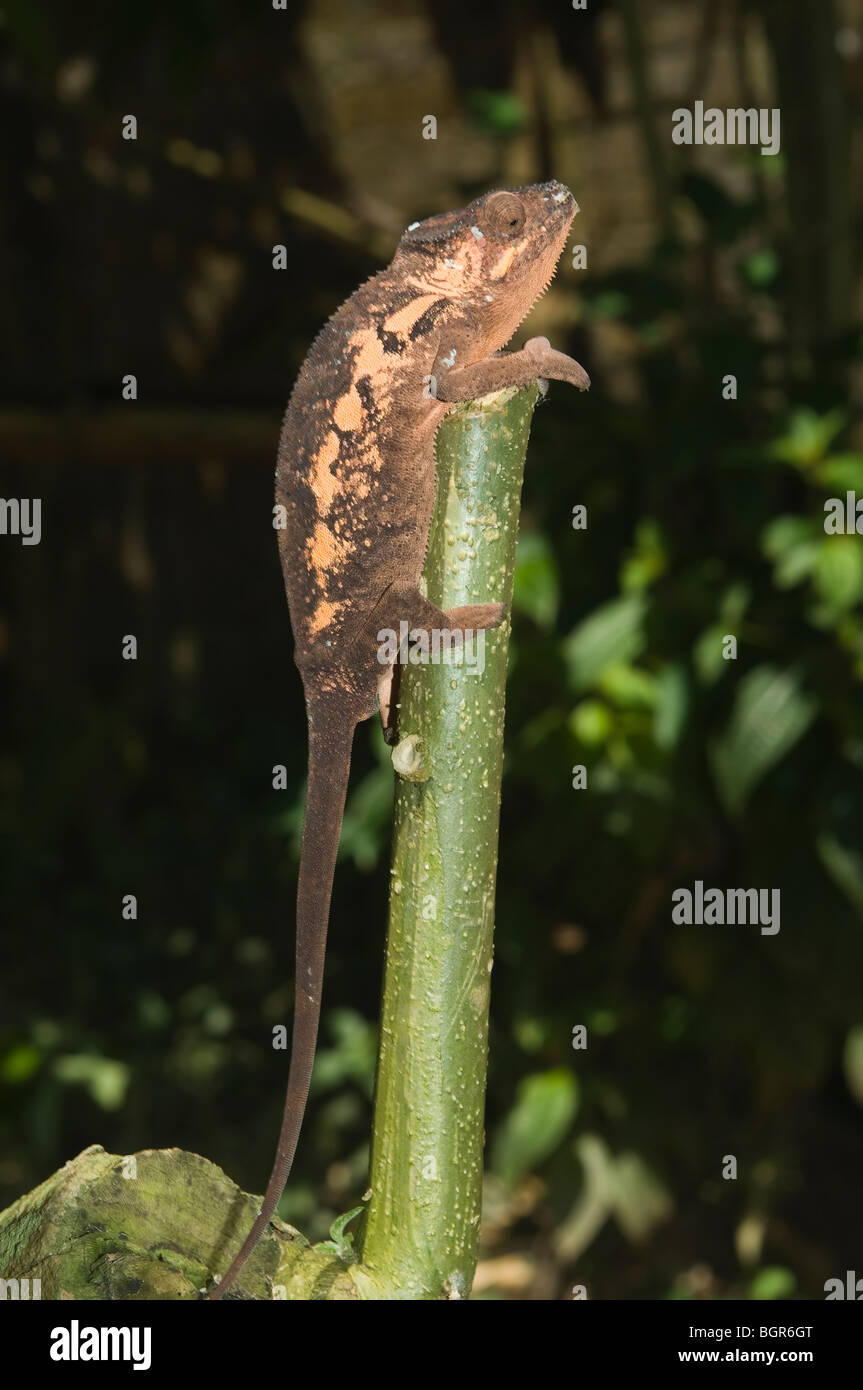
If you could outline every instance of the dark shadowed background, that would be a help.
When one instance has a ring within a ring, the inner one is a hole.
[[[587,399],[555,384],[536,414],[529,453],[514,616],[492,1006],[487,1208],[476,1297],[562,1298],[579,1282],[598,1298],[823,1297],[824,1280],[863,1268],[863,704],[863,537],[824,534],[824,501],[863,490],[863,274],[863,4],[858,0],[677,0],[469,5],[448,0],[307,0],[276,12],[268,0],[155,0],[147,5],[3,3],[0,45],[0,494],[43,499],[40,545],[0,534],[2,965],[0,969],[0,1206],[95,1141],[115,1152],[180,1145],[211,1157],[255,1193],[270,1172],[285,1069],[269,1038],[290,1013],[297,844],[305,763],[305,726],[270,510],[280,417],[300,360],[325,317],[391,254],[404,225],[496,187],[559,177],[583,208],[556,281],[519,336],[543,334],[584,362],[594,381]],[[364,1192],[385,917],[391,774],[378,728],[361,727],[335,892],[321,1049],[312,1104],[282,1214],[315,1239]],[[695,104],[781,108],[781,150],[672,144],[672,110]],[[694,885],[781,889],[781,930],[673,924],[671,893]],[[124,635],[138,637],[138,661],[120,659]],[[272,790],[275,764],[287,766],[289,790]],[[572,789],[574,766],[587,767],[588,790]],[[577,1024],[588,1025],[587,1050],[570,1045]],[[121,915],[126,894],[137,895],[137,920]]]

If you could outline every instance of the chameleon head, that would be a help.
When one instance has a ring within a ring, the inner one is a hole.
[[[402,236],[398,250],[408,272],[431,290],[442,291],[476,307],[483,317],[498,321],[506,340],[552,279],[579,205],[564,184],[553,180],[516,189],[495,190],[475,200],[460,212],[444,214],[411,225]]]

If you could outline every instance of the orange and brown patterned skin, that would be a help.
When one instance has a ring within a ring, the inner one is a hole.
[[[317,1037],[330,897],[356,724],[389,704],[391,671],[380,667],[378,631],[408,627],[489,628],[503,621],[504,608],[494,601],[441,613],[418,590],[435,499],[435,434],[451,404],[541,377],[565,381],[585,390],[590,382],[580,365],[536,338],[515,353],[499,353],[555,273],[577,206],[568,189],[554,181],[520,189],[493,191],[459,211],[414,224],[403,234],[392,263],[360,287],[319,332],[301,368],[284,420],[276,476],[276,502],[285,508],[286,525],[279,533],[280,552],[309,724],[309,776],[297,901],[296,992],[291,1062],[277,1155],[260,1212],[241,1250],[210,1298],[223,1297],[274,1214],[292,1163],[306,1102]]]
[[[564,186],[551,183],[486,195],[462,211],[416,224],[403,235],[392,264],[360,287],[322,329],[306,357],[287,409],[279,450],[275,500],[286,508],[287,526],[278,534],[299,664],[305,683],[355,694],[365,705],[360,718],[375,710],[379,674],[375,633],[392,622],[365,622],[392,585],[416,589],[423,564],[435,493],[434,438],[450,403],[545,374],[588,386],[583,369],[537,339],[522,352],[489,363],[551,280],[577,207]],[[474,367],[467,389],[458,389],[468,366]],[[406,607],[402,617],[421,620]]]

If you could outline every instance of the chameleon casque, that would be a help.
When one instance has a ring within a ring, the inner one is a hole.
[[[278,1149],[262,1207],[243,1246],[210,1298],[223,1297],[274,1215],[292,1165],[307,1098],[318,1032],[329,907],[355,728],[379,709],[392,742],[392,667],[379,663],[379,630],[430,628],[454,630],[495,628],[505,617],[505,607],[492,601],[441,612],[419,590],[435,497],[435,434],[451,405],[539,378],[559,379],[586,390],[590,379],[579,364],[537,337],[512,354],[500,352],[554,275],[578,206],[566,186],[552,181],[483,195],[463,209],[412,224],[403,235],[391,264],[362,285],[322,328],[305,358],[284,417],[276,474],[276,502],[284,508],[285,525],[279,533],[280,554],[308,717],[308,786],[298,885],[295,998],[291,1062]]]

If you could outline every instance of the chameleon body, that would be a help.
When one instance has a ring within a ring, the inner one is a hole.
[[[578,208],[569,190],[553,181],[484,195],[461,211],[430,218],[406,229],[391,264],[360,287],[319,332],[301,368],[284,420],[276,476],[276,502],[285,509],[279,549],[309,721],[308,787],[298,886],[295,1003],[290,1071],[277,1155],[262,1206],[244,1245],[210,1299],[224,1295],[275,1213],[290,1170],[306,1103],[318,1031],[329,906],[355,727],[379,709],[390,732],[393,667],[380,665],[378,633],[383,629],[484,629],[499,625],[506,611],[495,601],[441,612],[419,590],[435,497],[435,434],[451,404],[539,378],[561,379],[585,390],[590,381],[581,366],[537,337],[512,354],[499,352],[552,278]]]

